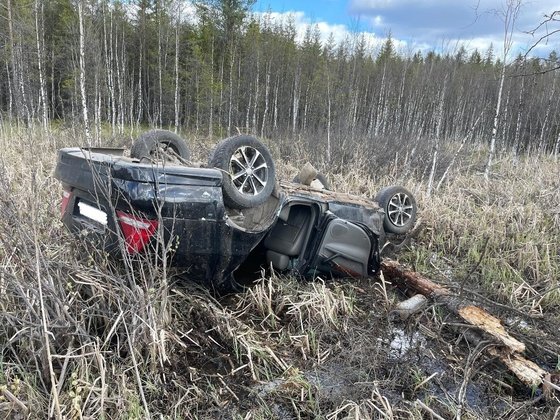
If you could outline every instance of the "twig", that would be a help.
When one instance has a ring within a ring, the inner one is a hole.
[[[136,358],[134,353],[134,349],[132,344],[133,340],[129,333],[128,328],[125,321],[124,325],[127,336],[127,339],[136,377],[137,382],[143,405],[145,410],[145,418],[150,419],[151,418],[147,402],[145,396],[140,375]]]
[[[439,420],[445,420],[442,416],[438,415],[434,410],[429,407],[424,403],[420,400],[418,398],[415,402],[415,404],[419,406],[423,409],[429,413],[434,417]]]
[[[96,344],[96,357],[98,365],[99,373],[101,381],[101,390],[100,411],[102,416],[104,413],[104,404],[106,397],[107,392],[106,379],[105,380],[106,374],[105,360],[103,357],[99,343],[100,341],[98,337]]]
[[[466,395],[467,387],[473,372],[474,368],[474,364],[476,360],[487,346],[492,344],[488,341],[481,341],[469,355],[466,362],[465,367],[464,374],[464,378],[458,391],[457,396],[458,403],[456,415],[456,420],[460,420],[461,418],[463,408]]]
[[[46,309],[44,299],[42,281],[42,277],[40,267],[41,256],[39,246],[39,241],[37,229],[37,215],[35,201],[32,201],[31,207],[34,221],[33,226],[34,226],[35,258],[35,266],[36,276],[38,284],[38,288],[43,336],[51,383],[51,389],[54,405],[56,412],[57,418],[62,418],[62,415],[59,400],[59,395],[57,385],[57,378],[56,378],[52,361],[53,359],[51,354],[49,334],[53,334],[48,329]],[[36,190],[35,174],[33,172],[32,190]]]
[[[70,357],[66,357],[65,356],[62,368],[58,379],[57,388],[57,392],[60,394],[63,385],[65,380],[66,374],[67,369]],[[67,351],[66,356],[69,356],[70,354],[73,350],[73,342],[71,342],[69,346]],[[53,403],[50,408],[49,417],[53,417],[53,412],[55,408],[54,404],[54,400]],[[55,354],[53,357],[56,356]]]
[[[535,404],[544,398],[544,394],[540,394],[540,395],[534,398],[524,402],[519,406],[510,410],[502,415],[501,417],[504,418],[514,418],[514,414],[518,412],[522,412],[529,407]],[[553,420],[556,420],[556,417],[553,417]],[[524,418],[522,417],[515,417],[518,418]]]
[[[434,372],[434,373],[425,379],[415,386],[413,392],[420,388],[431,380],[440,373],[438,372]]]
[[[22,414],[27,415],[29,411],[29,410],[24,403],[8,390],[7,391],[6,386],[2,386],[4,387],[0,387],[1,392],[2,390],[2,395],[7,399],[18,406],[24,413]]]
[[[534,315],[528,314],[518,309],[512,307],[508,305],[500,303],[488,298],[481,294],[470,289],[466,288],[461,285],[460,286],[448,284],[446,286],[450,289],[459,289],[469,294],[474,296],[480,300],[493,306],[498,307],[525,317],[532,319],[539,319],[544,317],[541,315]]]

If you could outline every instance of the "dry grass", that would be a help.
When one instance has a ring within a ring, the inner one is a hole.
[[[493,361],[469,356],[470,350],[444,327],[445,315],[434,306],[406,323],[392,323],[387,315],[396,296],[373,280],[321,280],[309,282],[278,276],[266,276],[245,292],[217,300],[198,286],[178,281],[164,265],[117,264],[69,235],[59,221],[60,186],[52,176],[57,148],[79,144],[79,133],[59,128],[47,134],[4,126],[0,135],[0,175],[3,187],[0,193],[0,417],[45,418],[47,413],[60,418],[244,418],[248,419],[329,418],[396,418],[417,419],[436,414],[444,418],[541,418],[555,415],[554,402],[532,401],[533,396]],[[559,168],[549,159],[500,162],[489,184],[474,169],[456,168],[441,189],[427,198],[425,185],[411,176],[404,180],[396,162],[375,171],[358,151],[345,171],[327,172],[334,188],[373,196],[381,186],[401,182],[417,195],[425,226],[419,238],[399,256],[419,270],[487,304],[486,297],[503,304],[491,309],[503,313],[519,335],[542,346],[529,349],[550,369],[558,362],[560,216]],[[292,164],[279,164],[281,177],[292,178],[307,151],[295,144]],[[209,147],[197,141],[194,158],[204,161]],[[130,139],[113,139],[113,144],[129,144]]]

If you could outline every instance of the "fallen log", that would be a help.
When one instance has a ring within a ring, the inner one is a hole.
[[[381,266],[384,278],[401,289],[421,294],[446,308],[452,313],[456,315],[485,337],[489,339],[495,344],[487,348],[487,353],[491,356],[497,358],[526,385],[532,387],[540,386],[548,372],[541,368],[535,363],[525,358],[522,354],[525,350],[525,344],[510,335],[503,326],[500,320],[481,308],[465,302],[445,287],[441,286],[424,276],[406,268],[394,260],[384,259]],[[467,339],[470,337],[479,340],[480,335],[466,334]]]

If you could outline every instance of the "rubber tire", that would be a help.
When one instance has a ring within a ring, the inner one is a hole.
[[[385,233],[402,234],[406,233],[412,229],[415,223],[417,214],[417,205],[414,196],[406,189],[400,186],[392,186],[381,189],[375,197],[375,200],[385,212],[384,223],[383,222]],[[390,220],[388,207],[391,200],[396,194],[405,194],[410,199],[410,203],[412,207],[411,212],[411,217],[401,226],[396,225]]]
[[[171,147],[175,153],[185,160],[189,160],[190,156],[190,152],[185,140],[175,133],[167,130],[156,130],[158,129],[145,132],[135,141],[131,149],[131,158],[142,159],[146,158],[152,160],[157,159],[156,153],[160,144],[164,144],[168,147]]]
[[[222,189],[223,191],[224,203],[227,207],[238,209],[250,208],[255,207],[265,202],[273,192],[276,182],[275,166],[270,152],[266,146],[254,137],[246,135],[240,135],[225,139],[218,143],[211,154],[209,160],[209,166],[219,169],[229,174],[230,172],[230,159],[239,148],[246,146],[254,148],[263,156],[268,168],[268,176],[265,187],[256,195],[242,194],[235,186],[230,176],[224,175]]]
[[[323,174],[319,173],[318,172],[315,178],[323,184],[325,190],[331,190],[330,184],[327,179]],[[299,178],[300,177],[296,175],[291,182],[301,184],[301,182]]]

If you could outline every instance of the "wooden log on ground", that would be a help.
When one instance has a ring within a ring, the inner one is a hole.
[[[380,264],[385,279],[402,289],[406,289],[423,295],[446,308],[477,330],[494,341],[495,345],[488,347],[487,353],[503,362],[522,382],[531,387],[541,386],[547,372],[536,364],[525,358],[522,354],[525,350],[525,344],[513,337],[507,332],[499,319],[490,314],[485,310],[474,305],[466,303],[448,289],[435,283],[426,277],[404,267],[396,261],[386,259]]]

